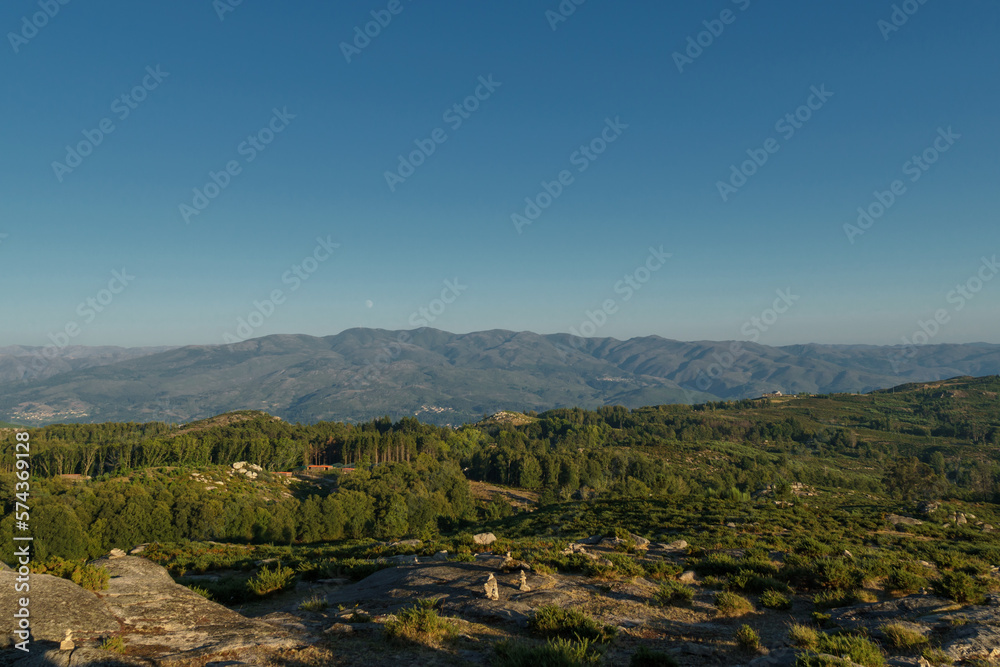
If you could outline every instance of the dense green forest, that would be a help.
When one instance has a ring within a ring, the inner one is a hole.
[[[689,497],[747,502],[764,488],[786,497],[794,483],[900,499],[947,499],[1000,502],[1000,378],[994,376],[906,386],[874,394],[783,397],[688,406],[674,405],[643,408],[559,409],[536,415],[503,415],[454,429],[423,424],[409,417],[394,423],[385,417],[358,426],[340,423],[290,424],[260,412],[237,412],[186,425],[117,423],[56,425],[28,430],[32,445],[32,516],[39,556],[86,557],[151,541],[210,540],[291,544],[366,537],[384,539],[441,534],[514,513],[509,504],[476,502],[470,491],[469,479],[537,492],[540,506],[571,500]],[[0,535],[11,535],[14,494],[14,429],[1,430],[0,485],[7,518],[0,524]],[[354,471],[291,479],[273,474],[312,464],[348,465]],[[234,473],[230,465],[241,460],[263,468],[256,480]]]

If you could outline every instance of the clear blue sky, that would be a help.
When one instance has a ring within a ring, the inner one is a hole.
[[[219,15],[226,0],[177,3],[70,2],[43,16],[45,1],[9,0],[0,6],[0,87],[4,100],[0,162],[0,246],[4,301],[0,344],[41,345],[71,324],[73,343],[127,345],[218,343],[276,289],[284,300],[251,328],[253,336],[277,333],[333,334],[350,327],[412,328],[417,321],[455,332],[500,328],[546,333],[571,331],[610,300],[612,312],[594,334],[622,338],[652,334],[683,340],[746,339],[744,325],[773,305],[776,290],[790,288],[798,300],[759,336],[762,343],[898,343],[941,308],[947,317],[932,342],[1000,341],[1000,276],[967,299],[950,292],[982,272],[981,258],[1000,253],[1000,129],[998,107],[1000,8],[995,2],[929,0],[891,32],[893,2],[716,1],[693,3],[586,1],[562,22],[557,1],[243,3]],[[850,241],[844,228],[897,179],[905,189],[879,219]],[[511,219],[565,169],[572,180],[532,224],[517,228]],[[388,185],[385,173],[439,130],[434,152],[403,181]],[[237,173],[197,216],[180,210],[231,160]],[[750,150],[768,160],[724,201],[719,186]],[[293,268],[318,248],[317,237],[340,244],[297,288]],[[618,281],[644,279],[651,246],[672,255],[637,291]],[[344,52],[375,11],[387,23],[369,42]],[[78,164],[66,150],[101,135],[102,121],[115,127]],[[602,136],[615,139],[592,160],[574,152]],[[244,141],[269,126],[282,129],[259,151]],[[905,163],[928,148],[937,160],[924,171]],[[461,287],[449,305],[434,302],[456,277]],[[808,118],[793,133],[778,121],[797,111]],[[677,59],[700,35],[704,47],[679,68]],[[445,113],[479,91],[470,111]],[[112,281],[112,272],[125,268],[127,287]],[[824,87],[833,97],[809,97]]]

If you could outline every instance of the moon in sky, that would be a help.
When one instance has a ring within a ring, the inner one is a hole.
[[[366,300],[365,305],[369,309],[373,307],[374,304],[372,300]]]

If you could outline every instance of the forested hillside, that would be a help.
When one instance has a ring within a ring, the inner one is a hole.
[[[38,546],[52,554],[80,557],[142,542],[199,539],[292,543],[366,536],[389,538],[445,532],[513,512],[505,503],[477,503],[470,494],[468,479],[538,492],[541,506],[556,502],[605,498],[696,497],[746,501],[763,490],[785,498],[795,483],[901,499],[956,499],[991,502],[1000,500],[1000,378],[994,376],[906,386],[867,395],[808,396],[641,408],[566,409],[508,419],[503,416],[454,429],[423,424],[409,417],[393,423],[387,417],[359,425],[336,423],[293,425],[258,412],[233,413],[179,427],[162,424],[72,424],[31,429],[35,527],[44,534]],[[7,519],[0,525],[3,534],[10,534],[13,496],[13,430],[3,433],[2,484]],[[292,478],[273,474],[316,463],[354,468]],[[233,472],[232,464],[242,461],[262,469],[255,479]]]

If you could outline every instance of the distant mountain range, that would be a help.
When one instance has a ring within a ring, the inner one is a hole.
[[[669,403],[756,397],[768,392],[801,393],[865,392],[909,382],[930,381],[965,375],[986,376],[1000,373],[1000,344],[927,345],[909,348],[856,345],[799,345],[779,347],[730,342],[681,342],[653,336],[622,340],[495,330],[458,335],[424,327],[410,332],[355,328],[332,336],[274,335],[229,345],[164,348],[74,347],[43,363],[40,348],[0,347],[0,419],[25,424],[64,422],[131,421],[186,422],[237,409],[260,409],[290,421],[344,420],[359,421],[386,414],[395,418],[410,415],[432,423],[457,425],[503,409],[521,411],[620,404],[631,407]]]

